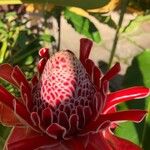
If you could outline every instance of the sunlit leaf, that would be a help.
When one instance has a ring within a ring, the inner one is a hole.
[[[2,42],[2,47],[0,49],[0,63],[2,63],[4,59],[7,47],[7,41],[3,41],[5,42]]]
[[[141,16],[137,16],[135,19],[131,20],[127,26],[122,28],[121,31],[124,33],[130,33],[136,31],[142,23],[146,22],[150,22],[150,15],[144,15],[146,16],[142,15],[139,15]]]
[[[29,12],[33,13],[34,12],[41,12],[46,11],[50,12],[55,6],[54,4],[47,4],[43,3],[45,4],[41,4],[35,3],[36,4],[32,3],[31,4],[27,4],[26,7],[26,11]]]
[[[82,34],[91,39],[97,43],[99,43],[101,40],[100,34],[96,27],[95,26],[88,18],[84,17],[72,12],[67,9],[64,11],[64,15],[69,24],[71,24],[74,29],[81,34]]]
[[[55,41],[54,37],[48,34],[42,34],[42,36],[41,34],[39,38],[41,41],[45,41],[50,43]]]
[[[120,0],[111,0],[106,6],[95,9],[89,9],[88,12],[97,13],[106,13],[113,10],[120,4]]]
[[[89,13],[85,10],[81,8],[75,7],[68,7],[68,10],[74,13],[84,17],[89,17]]]
[[[93,8],[98,8],[103,6],[107,4],[110,0],[82,0],[78,1],[74,0],[0,0],[0,4],[15,4],[30,3],[50,3],[61,6],[72,6],[86,8],[88,9]]]

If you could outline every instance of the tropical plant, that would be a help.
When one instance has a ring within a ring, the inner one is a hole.
[[[150,56],[149,50],[134,41],[131,34],[137,30],[143,23],[150,21],[149,8],[149,1],[127,0],[122,1],[118,0],[97,0],[91,1],[87,0],[83,0],[79,3],[73,0],[69,1],[42,0],[0,0],[0,4],[24,4],[22,5],[10,5],[4,6],[0,5],[0,85],[0,123],[0,149],[8,147],[8,149],[57,149],[114,149],[122,149],[123,144],[125,149],[140,149],[149,150],[150,126],[149,115],[150,105],[148,96],[150,87],[149,76],[149,65]],[[42,58],[39,62],[37,68],[36,66],[38,59],[38,49],[45,46],[51,47],[50,51],[54,54],[55,52],[60,50],[62,28],[61,19],[62,17],[80,34],[90,39],[100,45],[103,38],[101,34],[93,20],[94,19],[113,28],[116,32],[109,60],[107,69],[111,67],[116,54],[116,49],[119,39],[125,39],[143,51],[143,52],[135,57],[131,65],[124,76],[124,82],[119,88],[127,88],[127,89],[116,91],[118,88],[115,81],[110,80],[120,71],[120,66],[118,63],[111,69],[106,74],[101,72],[92,61],[88,58],[92,42],[86,39],[81,39],[80,57],[79,61],[70,51],[63,51],[49,56],[47,48],[42,48],[39,53]],[[54,60],[61,55],[67,63],[62,67],[63,71],[58,75],[60,68],[55,72],[50,70],[48,64],[52,66],[51,59],[57,65],[53,67],[62,66],[63,61],[59,60],[58,63]],[[123,20],[126,10],[140,15],[131,20],[127,26],[122,25]],[[112,13],[105,13],[119,8],[120,18],[117,24],[113,19]],[[33,27],[31,15],[33,15],[34,20],[36,16],[42,16]],[[49,30],[51,27],[58,32],[53,34]],[[144,98],[146,99],[130,101],[131,99]],[[88,87],[83,83],[85,77]],[[61,96],[61,98],[55,99],[56,96]],[[62,82],[56,82],[57,78]],[[142,118],[147,114],[146,119]],[[72,77],[75,82],[71,82]],[[52,83],[56,85],[54,89]],[[60,88],[62,89],[57,88],[57,83]],[[49,98],[54,96],[53,100]],[[86,96],[89,91],[90,95]],[[66,95],[67,99],[63,100]],[[35,76],[35,72],[39,72]],[[50,78],[46,76],[50,74]],[[133,77],[137,74],[137,78]]]
[[[18,66],[13,67],[8,64],[4,64],[0,65],[0,77],[18,88],[20,92],[20,96],[16,97],[8,92],[4,87],[0,86],[0,101],[1,123],[13,127],[7,140],[5,146],[5,148],[9,150],[18,149],[63,149],[71,149],[75,150],[80,149],[90,149],[95,150],[102,149],[106,150],[115,149],[117,150],[122,149],[128,149],[137,150],[141,148],[129,141],[117,137],[113,134],[113,130],[117,127],[119,121],[127,121],[140,122],[148,112],[144,110],[131,110],[117,111],[115,106],[122,102],[147,97],[150,93],[148,88],[138,86],[110,93],[108,88],[109,82],[120,70],[120,66],[118,63],[104,75],[102,75],[100,70],[95,65],[92,60],[88,59],[92,46],[92,42],[87,39],[81,39],[80,52],[80,57],[79,61],[72,52],[68,50],[59,52],[50,57],[47,48],[43,48],[39,51],[39,55],[42,57],[38,64],[38,74],[34,76],[31,81],[27,81],[23,73]]]

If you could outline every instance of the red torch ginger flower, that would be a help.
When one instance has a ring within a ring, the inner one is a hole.
[[[21,97],[16,97],[9,93],[4,87],[0,86],[0,122],[8,126],[12,126],[13,128],[5,145],[5,149],[12,150],[57,150],[121,150],[125,149],[137,150],[141,148],[129,141],[115,136],[111,130],[118,121],[127,121],[140,122],[144,117],[147,111],[141,110],[116,111],[115,106],[120,103],[134,99],[144,98],[150,94],[149,89],[141,86],[138,86],[110,93],[108,89],[109,82],[120,70],[119,62],[103,76],[96,65],[88,58],[92,47],[92,42],[87,39],[81,39],[80,52],[80,58],[79,61],[72,52],[68,50],[58,52],[49,58],[48,49],[43,48],[39,51],[39,55],[42,57],[38,64],[38,69],[39,73],[37,77],[36,74],[31,81],[27,81],[24,75],[18,66],[13,67],[8,64],[4,64],[0,65],[0,77],[18,88],[20,92]]]

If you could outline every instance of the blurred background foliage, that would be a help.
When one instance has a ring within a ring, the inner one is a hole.
[[[32,0],[28,0],[29,4],[13,5],[9,5],[11,4],[24,2],[19,0],[12,0],[6,1],[0,0],[0,4],[6,4],[4,5],[0,5],[0,64],[5,63],[9,63],[14,66],[15,65],[19,65],[26,75],[29,80],[36,71],[36,63],[38,60],[38,50],[43,47],[48,47],[51,49],[51,53],[58,51],[60,47],[61,21],[60,17],[63,15],[66,20],[72,27],[75,31],[94,41],[96,43],[101,43],[103,37],[93,22],[89,18],[91,16],[97,19],[101,23],[110,27],[116,30],[116,37],[119,34],[126,36],[131,32],[138,28],[141,23],[145,21],[150,21],[150,0],[134,0],[126,1],[127,5],[121,7],[121,1],[117,0],[113,0],[109,1],[105,0],[101,2],[104,2],[98,5],[102,7],[92,9],[82,4],[77,5],[85,8],[70,7],[68,3],[65,4],[65,6],[58,6],[55,0],[53,4],[45,3],[32,3]],[[122,87],[127,87],[135,85],[144,85],[150,88],[150,81],[149,83],[150,73],[148,70],[150,70],[150,50],[143,49],[143,53],[137,56],[136,56],[124,77],[124,82]],[[142,124],[138,125],[131,123],[124,123],[119,126],[115,131],[117,135],[129,139],[135,143],[140,145],[146,150],[150,147],[148,140],[150,137],[150,121],[148,116]],[[137,16],[137,17],[124,27],[118,25],[112,18],[110,14],[110,11],[122,12],[122,19],[125,12],[127,13],[131,13]],[[117,109],[127,109],[131,107],[135,108],[139,107],[143,109],[148,109],[150,108],[148,100],[135,103],[129,103],[120,105]],[[10,129],[0,124],[0,149],[2,149],[6,139],[10,131]],[[19,96],[19,92],[13,87],[4,81],[0,80],[1,84],[2,84],[13,94]],[[138,80],[135,78],[133,79],[135,72],[139,74]],[[117,44],[117,40],[113,42]]]

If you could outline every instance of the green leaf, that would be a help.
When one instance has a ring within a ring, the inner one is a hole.
[[[2,63],[4,59],[7,48],[7,41],[3,41],[5,42],[2,42],[2,47],[0,49],[0,63]]]
[[[129,87],[138,85],[142,85],[148,87],[150,87],[150,49],[148,50],[146,50],[142,53],[135,57],[133,61],[131,66],[129,67],[125,76],[124,83],[124,87]],[[142,122],[138,124],[130,123],[122,123],[115,131],[117,135],[132,141],[133,142],[142,146],[144,150],[149,150],[150,145],[149,141],[150,137],[150,113],[148,113],[147,118]],[[143,109],[150,110],[150,97],[147,98],[143,100],[137,100],[128,102],[125,104],[123,104],[121,109],[125,109],[126,107],[131,109]]]
[[[6,25],[0,20],[0,29],[4,29]]]
[[[91,39],[97,43],[98,43],[102,40],[101,39],[99,32],[95,26],[89,19],[82,16],[78,15],[77,14],[72,12],[67,9],[65,9],[64,14],[65,17],[69,24],[71,24],[74,29],[79,33],[82,34]]]
[[[34,61],[33,57],[30,55],[30,57],[29,55],[25,61],[25,65],[31,65]]]
[[[55,41],[55,38],[52,36],[48,34],[44,34],[40,35],[39,39],[42,41],[44,41],[50,43]]]
[[[106,24],[110,27],[116,29],[117,29],[117,26],[115,22],[112,18],[111,15],[107,16],[105,16],[99,13],[89,13],[102,23]]]
[[[150,22],[150,15],[147,15],[143,16],[145,15],[141,15],[139,16],[138,16],[134,19],[129,22],[129,24],[121,29],[121,32],[126,33],[130,33],[136,31],[142,23],[146,22]]]
[[[38,52],[38,50],[41,46],[40,47],[39,40],[37,39],[35,40],[34,40],[27,45],[24,49],[22,49],[14,54],[12,60],[13,58],[13,63],[16,64],[22,64],[26,63],[26,61],[27,57],[32,56],[37,56]]]
[[[79,0],[81,1],[73,0],[0,0],[0,4],[14,4],[29,3],[50,3],[60,6],[72,6],[84,8],[88,9],[101,7],[107,4],[110,0]]]
[[[116,134],[123,138],[131,141],[135,143],[135,144],[139,144],[139,140],[138,136],[137,131],[133,123],[129,122],[123,122],[125,123],[120,123],[116,130],[115,131]]]
[[[20,31],[18,37],[16,41],[17,44],[18,42],[18,44],[20,48],[20,49],[24,49],[26,47],[26,43],[28,40],[28,38],[29,34],[28,36],[26,31]]]
[[[10,128],[4,126],[0,124],[0,150],[2,150],[6,140],[10,132]]]

